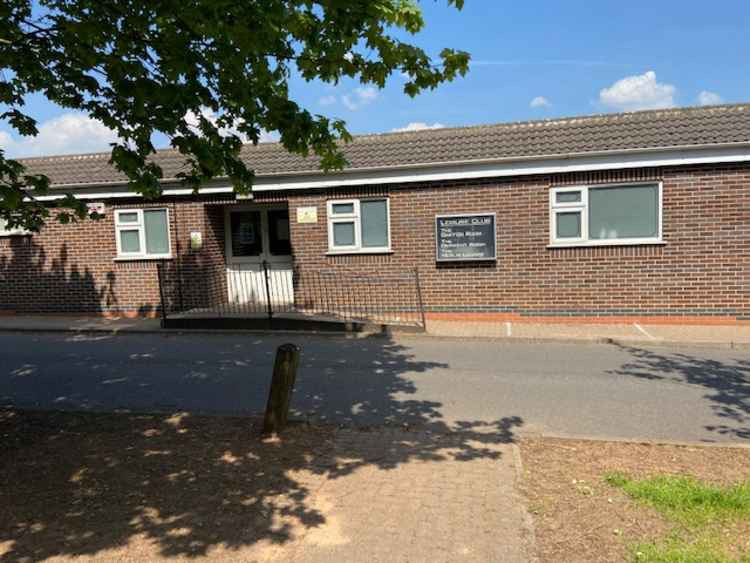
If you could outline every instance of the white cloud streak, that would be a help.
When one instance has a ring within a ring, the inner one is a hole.
[[[588,67],[597,66],[622,66],[617,64],[601,61],[577,59],[548,59],[546,60],[475,60],[470,61],[470,66],[482,67],[487,66],[584,66]]]
[[[356,111],[371,103],[376,100],[379,95],[377,89],[371,86],[366,86],[364,87],[358,87],[350,93],[341,96],[341,102],[345,107],[351,111]]]
[[[0,129],[0,148],[4,150],[7,157],[14,158],[88,153],[109,151],[111,143],[118,142],[118,134],[104,126],[101,122],[81,113],[68,112],[37,124],[38,135],[34,137],[18,136],[9,131]],[[274,142],[278,140],[278,134],[262,131],[259,142]],[[244,142],[248,141],[247,137],[232,128],[221,128],[220,133],[225,134],[236,133]],[[191,126],[196,127],[199,122],[194,112],[188,112],[185,118]],[[207,108],[202,112],[211,122],[216,123],[216,117],[212,111]]]
[[[436,122],[432,124],[428,124],[424,122],[410,122],[405,126],[400,128],[396,128],[391,130],[393,132],[404,132],[425,130],[432,129],[439,129],[445,127],[442,123]]]

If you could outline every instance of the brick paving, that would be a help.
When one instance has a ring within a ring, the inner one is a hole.
[[[515,485],[518,473],[513,432],[519,421],[513,418],[489,424],[468,422],[453,428],[437,422],[414,428],[381,426],[369,430],[301,425],[290,426],[280,439],[260,440],[253,418],[194,417],[185,413],[170,416],[19,411],[0,411],[0,446],[0,483],[14,483],[13,487],[0,488],[0,561],[197,561],[328,563],[448,561],[512,562],[533,560],[534,544],[530,519]]]
[[[335,440],[335,454],[339,463],[329,471],[329,477],[312,498],[312,505],[322,512],[325,522],[320,527],[308,529],[289,548],[294,552],[289,560],[299,563],[338,561],[392,562],[397,561],[528,561],[533,559],[533,535],[524,505],[515,488],[516,471],[512,445],[491,428],[473,428],[468,432],[434,434],[427,431],[406,431],[398,429],[382,429],[370,432],[340,430]]]

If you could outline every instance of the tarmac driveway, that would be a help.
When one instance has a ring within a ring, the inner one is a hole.
[[[282,342],[293,341],[302,347],[302,359],[293,404],[296,415],[354,425],[405,424],[438,429],[479,423],[502,424],[516,432],[552,435],[750,443],[750,350],[618,346],[601,344],[531,343],[413,337],[356,339],[324,336],[186,335],[126,334],[116,335],[0,333],[0,404],[47,409],[163,411],[181,410],[239,415],[264,409],[275,348]]]

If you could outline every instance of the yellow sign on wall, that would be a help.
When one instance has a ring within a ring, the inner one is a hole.
[[[297,207],[297,223],[318,223],[317,214],[317,207]]]

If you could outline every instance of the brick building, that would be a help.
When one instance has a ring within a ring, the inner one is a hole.
[[[103,220],[64,225],[52,221],[38,234],[7,232],[0,234],[0,311],[117,314],[157,314],[162,302],[156,264],[179,279],[180,300],[194,308],[251,300],[263,293],[262,262],[273,270],[270,291],[293,304],[303,304],[314,288],[309,274],[320,271],[346,281],[347,276],[418,271],[423,304],[428,315],[498,318],[547,318],[736,323],[750,320],[750,104],[638,112],[532,122],[361,136],[345,147],[350,166],[343,172],[322,174],[316,160],[290,155],[277,143],[245,147],[243,155],[258,177],[250,199],[237,199],[228,183],[217,180],[193,195],[174,180],[182,165],[181,155],[168,149],[154,155],[165,171],[163,198],[146,202],[128,192],[122,176],[107,164],[109,154],[35,158],[24,160],[29,170],[49,175],[55,192],[74,192],[104,214]],[[350,288],[352,302],[366,299]],[[58,194],[47,196],[52,207]]]

